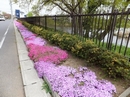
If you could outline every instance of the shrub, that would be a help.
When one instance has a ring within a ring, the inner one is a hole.
[[[24,25],[30,30],[32,30],[30,29],[34,26],[24,21],[21,21],[23,25]]]
[[[79,41],[77,37],[74,35],[73,36],[67,33],[65,33],[60,37],[58,38],[59,44],[58,42],[59,47],[63,48],[61,49],[67,49],[65,50],[71,51],[71,48]]]
[[[89,55],[89,50],[97,46],[95,45],[94,44],[92,41],[88,40],[86,41],[80,41],[75,44],[72,48],[71,50],[73,54],[74,53],[77,57],[78,56],[82,58],[87,59],[89,57],[88,53]]]

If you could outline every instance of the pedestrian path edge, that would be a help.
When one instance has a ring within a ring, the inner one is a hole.
[[[50,97],[52,96],[48,93],[46,93],[46,91],[42,89],[42,85],[44,81],[38,77],[36,70],[34,68],[34,64],[30,58],[28,56],[28,52],[25,44],[20,33],[19,32],[16,26],[15,25],[14,23],[15,34],[16,38],[16,42],[18,51],[18,55],[19,59],[20,67],[22,75],[23,84],[25,95],[25,97]]]

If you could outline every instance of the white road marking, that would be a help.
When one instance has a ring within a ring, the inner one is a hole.
[[[9,29],[10,25],[10,23],[8,27],[6,30],[6,32],[5,32],[3,37],[1,41],[0,42],[0,49],[1,49],[5,39]]]

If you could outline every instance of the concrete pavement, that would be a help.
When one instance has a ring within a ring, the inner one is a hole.
[[[34,68],[34,65],[32,61],[28,56],[28,52],[24,42],[20,34],[15,25],[14,24],[16,38],[18,53],[19,57],[20,67],[22,75],[23,82],[25,94],[25,97],[50,97],[52,96],[48,93],[46,93],[46,91],[42,89],[43,79],[40,79],[37,74],[37,73]]]
[[[14,26],[13,26],[11,21],[9,20],[5,20],[7,21],[0,21],[0,97],[25,97],[24,92],[22,79],[20,70],[19,66],[18,55],[17,51],[15,35],[14,30]]]

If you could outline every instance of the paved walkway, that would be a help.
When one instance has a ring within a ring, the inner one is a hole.
[[[15,36],[14,27],[13,23],[10,23],[10,20],[5,20],[7,21],[0,21],[0,50],[0,97],[25,97],[24,92],[22,79],[20,70],[19,65],[17,49],[16,45],[16,41]]]
[[[15,31],[15,32],[17,44],[18,53],[19,57],[20,67],[22,75],[23,82],[25,93],[25,97],[51,97],[51,95],[44,90],[42,90],[42,88],[43,80],[38,77],[37,73],[34,68],[34,64],[33,63],[28,56],[28,52],[24,42],[20,34],[15,26],[14,25]]]

